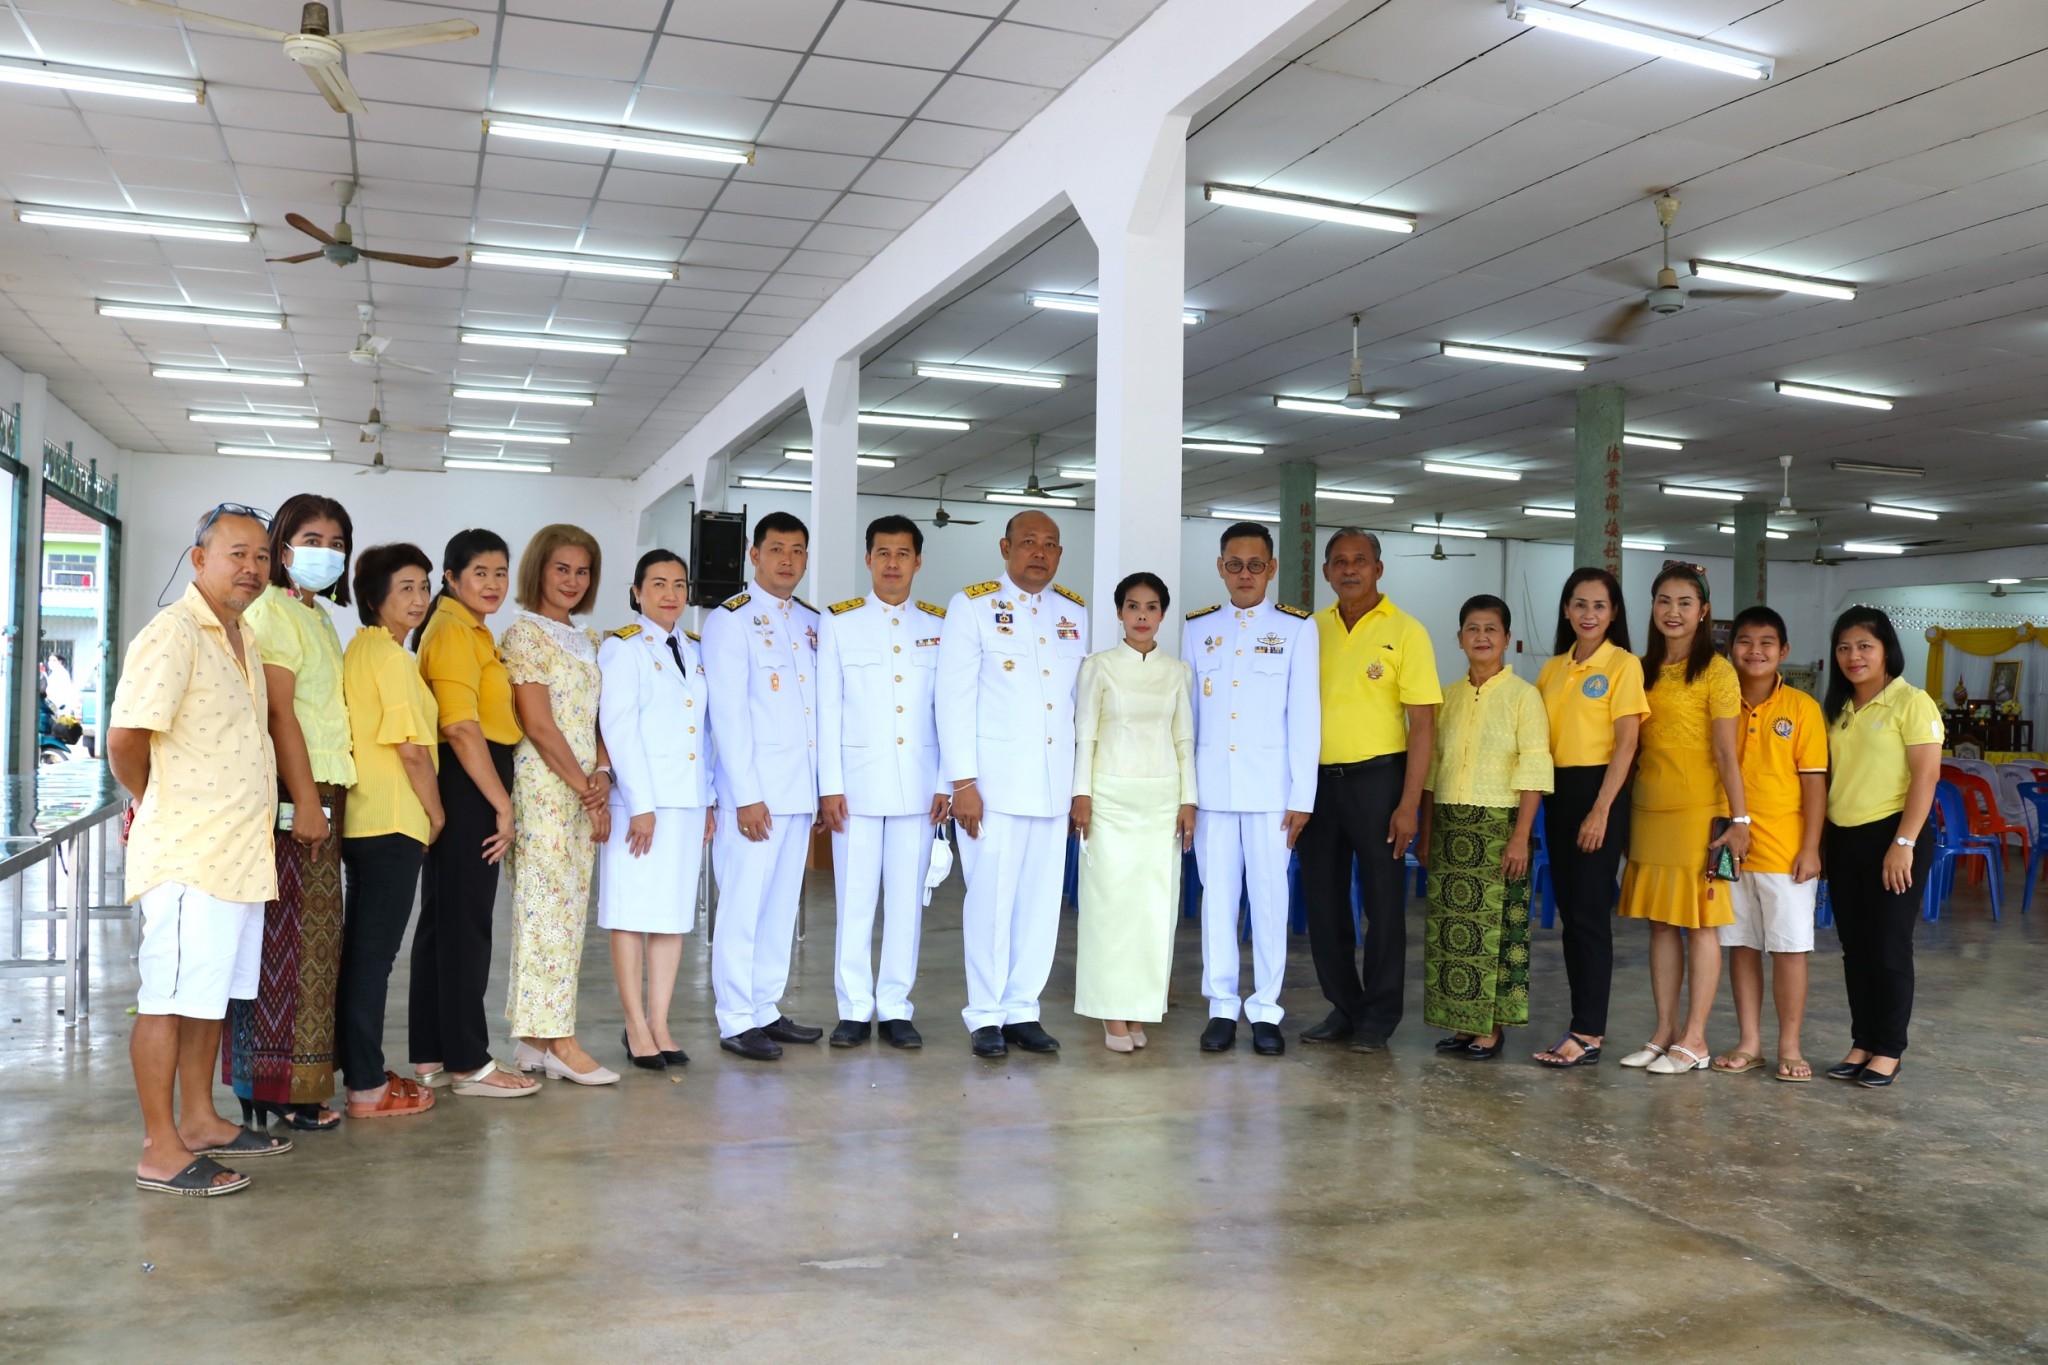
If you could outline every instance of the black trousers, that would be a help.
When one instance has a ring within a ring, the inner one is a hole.
[[[386,1067],[382,1045],[390,975],[418,891],[426,846],[406,834],[392,834],[342,840],[341,856],[345,875],[345,916],[337,997],[337,1050],[346,1085],[352,1090],[371,1090],[384,1082]]]
[[[1914,992],[1913,934],[1919,918],[1933,854],[1931,833],[1924,830],[1913,852],[1913,882],[1906,893],[1893,893],[1883,885],[1881,864],[1893,845],[1901,816],[1895,814],[1873,823],[1843,827],[1828,821],[1823,830],[1823,855],[1830,900],[1843,956],[1844,974],[1851,1016],[1852,1047],[1880,1057],[1900,1058],[1906,1049]]]
[[[1404,858],[1391,855],[1387,833],[1405,783],[1406,753],[1386,755],[1361,763],[1320,767],[1314,809],[1296,844],[1313,962],[1323,994],[1360,1031],[1390,1037],[1402,1018],[1406,929]],[[1353,860],[1357,861],[1362,897],[1362,923],[1354,929],[1351,892]]]
[[[1572,1033],[1601,1038],[1606,1034],[1613,959],[1614,892],[1619,866],[1628,844],[1630,790],[1625,783],[1610,810],[1603,846],[1591,853],[1582,852],[1577,846],[1578,830],[1596,801],[1607,770],[1603,765],[1556,768],[1554,792],[1543,799],[1546,845],[1561,929],[1561,944],[1570,997]]]
[[[484,861],[481,844],[497,832],[496,812],[464,770],[451,745],[440,745],[439,787],[445,815],[444,832],[426,853],[419,922],[414,939],[409,1000],[409,1048],[412,1062],[436,1061],[455,1072],[472,1072],[490,1059],[484,1000],[490,966],[492,921],[500,866]],[[491,761],[508,792],[513,782],[513,746],[489,743]]]

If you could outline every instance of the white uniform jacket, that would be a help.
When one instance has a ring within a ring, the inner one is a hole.
[[[939,658],[937,716],[944,777],[950,782],[974,777],[986,809],[1015,815],[1045,817],[1066,814],[1070,808],[1075,746],[1074,711],[1077,674],[1088,652],[1088,619],[1084,599],[1056,583],[1037,595],[1024,593],[1006,576],[966,588],[951,599]]]
[[[914,600],[893,607],[876,597],[858,597],[830,606],[821,624],[818,666],[818,769],[821,795],[843,795],[853,816],[928,815],[934,794],[951,788],[940,777],[934,698],[945,608]]]
[[[701,652],[709,684],[712,727],[719,740],[715,752],[715,780],[719,804],[730,810],[763,801],[771,814],[812,814],[817,807],[816,714],[818,612],[799,599],[780,600],[756,587],[711,610],[704,619]]]
[[[635,623],[608,635],[599,647],[598,662],[602,677],[598,724],[615,776],[615,798],[629,815],[646,814],[660,808],[694,809],[712,805],[712,758],[707,679],[696,636],[677,628],[673,653],[664,630],[643,615]],[[678,668],[675,651],[681,654],[682,668]]]
[[[1225,604],[1187,613],[1182,634],[1182,655],[1193,671],[1196,775],[1201,809],[1247,813],[1313,810],[1320,748],[1319,637],[1313,620],[1299,609],[1264,602],[1244,610]]]

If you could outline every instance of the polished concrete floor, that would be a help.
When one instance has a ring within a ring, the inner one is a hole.
[[[551,1082],[538,1098],[502,1104],[446,1097],[431,1115],[300,1136],[295,1153],[248,1165],[252,1189],[208,1202],[141,1194],[129,1182],[139,1140],[125,1046],[133,980],[125,922],[98,925],[100,1009],[75,1036],[63,1028],[55,982],[0,980],[0,1359],[48,1361],[1028,1361],[1922,1361],[2048,1354],[2046,913],[1992,924],[1976,891],[1921,934],[1915,1048],[1892,1091],[1714,1075],[1650,1077],[1612,1066],[1552,1075],[1519,1060],[1561,1028],[1563,989],[1555,932],[1536,934],[1537,1025],[1493,1064],[1440,1060],[1420,1019],[1419,967],[1410,967],[1410,1018],[1387,1055],[1359,1056],[1294,1042],[1293,1029],[1321,1015],[1304,944],[1295,942],[1286,1057],[1202,1056],[1194,925],[1180,932],[1172,1015],[1137,1056],[1112,1055],[1070,1010],[1072,924],[1046,1001],[1062,1054],[980,1063],[964,1047],[956,879],[928,915],[919,1001],[924,1051],[796,1049],[772,1067],[730,1060],[716,1049],[701,939],[692,939],[675,1019],[690,1068],[591,1091]],[[830,877],[816,874],[788,1012],[830,1024]],[[620,1014],[601,937],[591,936],[582,997],[584,1042],[615,1065]],[[1844,1010],[1833,934],[1821,934],[1807,1054],[1830,1063],[1844,1044]],[[1641,927],[1619,926],[1615,1043],[1646,1033],[1650,1017]],[[392,1057],[404,1058],[402,1007],[392,1016]],[[1714,1041],[1734,1045],[1724,993]]]

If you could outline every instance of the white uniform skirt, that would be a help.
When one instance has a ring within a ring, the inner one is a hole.
[[[704,808],[657,808],[652,846],[644,856],[633,857],[627,846],[629,813],[616,803],[611,806],[612,828],[600,856],[598,923],[603,929],[662,934],[687,933],[694,921],[703,851]]]

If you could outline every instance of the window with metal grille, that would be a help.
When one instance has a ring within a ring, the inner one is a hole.
[[[45,554],[43,586],[47,588],[91,588],[96,584],[97,556],[92,554],[64,553]]]

